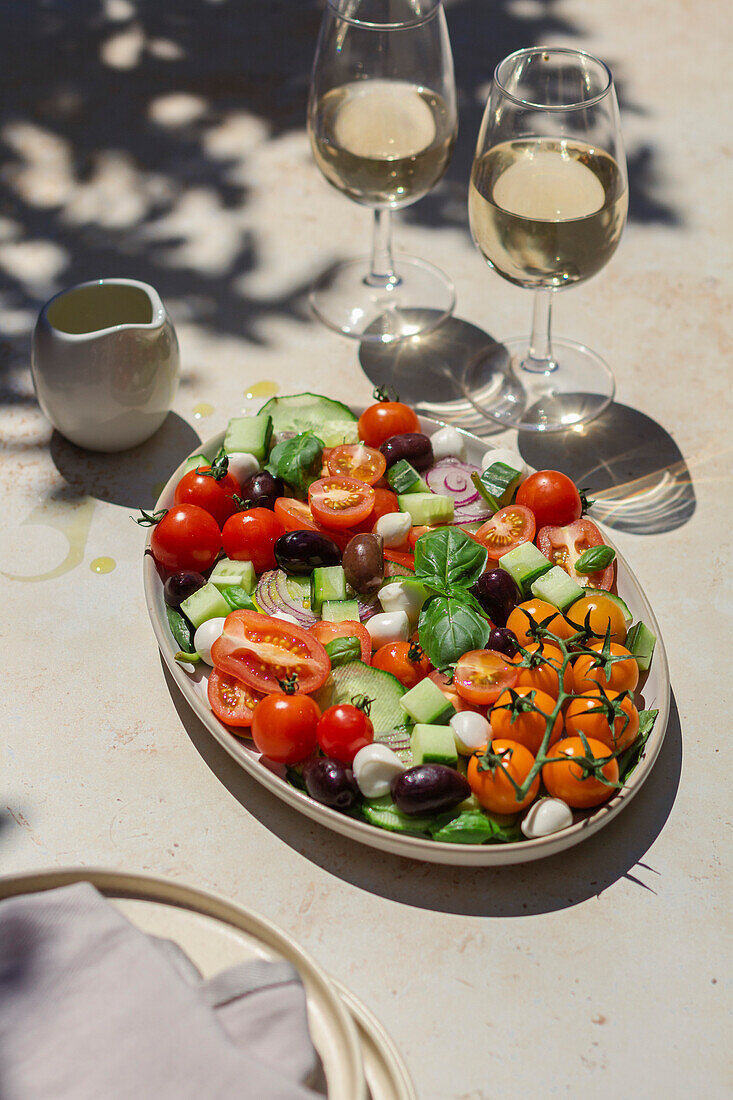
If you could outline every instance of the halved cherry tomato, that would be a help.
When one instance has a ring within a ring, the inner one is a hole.
[[[191,570],[202,572],[208,570],[217,558],[222,545],[221,532],[215,519],[209,512],[194,504],[181,504],[169,509],[152,531],[150,545],[154,559],[165,569],[171,571]]]
[[[582,514],[582,503],[579,492],[571,479],[561,472],[553,470],[543,470],[536,472],[525,479],[519,487],[515,498],[517,503],[530,508],[534,514],[538,528],[548,525],[564,526],[578,520]]]
[[[639,717],[638,710],[629,696],[623,696],[618,704],[624,713],[613,717],[613,728],[611,727],[608,703],[612,703],[619,699],[620,693],[612,690],[603,693],[600,689],[588,692],[571,700],[565,715],[565,729],[568,736],[579,736],[581,731],[589,738],[593,738],[612,749],[624,749],[630,746],[636,738],[639,728]]]
[[[519,653],[509,660],[517,666],[518,670],[516,685],[539,689],[557,701],[559,690],[559,670],[562,666],[564,658],[562,653],[558,647],[543,638],[542,642],[529,643],[524,646],[529,657],[529,664],[524,668],[523,663],[528,659]],[[563,682],[564,688],[567,692],[573,682],[571,669],[569,663],[566,667]],[[544,659],[538,664],[531,663],[537,654]]]
[[[308,628],[310,633],[325,647],[328,643],[338,638],[354,637],[358,639],[361,649],[361,660],[368,665],[371,661],[371,638],[368,632],[361,622],[345,620],[337,623],[324,620],[319,620]]]
[[[485,649],[468,651],[461,656],[456,664],[454,672],[455,691],[469,702],[482,705],[493,704],[506,689],[513,687],[517,679],[517,670],[502,652]]]
[[[174,495],[175,504],[193,504],[203,508],[213,516],[220,528],[224,525],[227,519],[238,510],[232,496],[240,494],[241,489],[238,481],[229,472],[217,478],[211,472],[213,468],[208,464],[186,473],[177,484]]]
[[[390,548],[384,548],[383,553],[386,562],[391,562],[404,567],[413,573],[415,569],[414,554]]]
[[[207,689],[208,700],[214,713],[219,720],[232,727],[247,727],[251,726],[255,708],[264,697],[261,693],[253,691],[239,680],[214,668],[209,675]]]
[[[362,481],[371,486],[375,485],[383,475],[386,469],[386,461],[381,452],[374,448],[361,444],[342,444],[330,449],[327,456],[326,463],[329,473],[336,476],[346,476]]]
[[[315,520],[329,528],[347,528],[366,519],[373,510],[375,497],[373,489],[357,479],[341,476],[332,476],[314,481],[308,489],[309,506]]]
[[[233,560],[251,561],[256,572],[259,573],[276,567],[274,552],[274,544],[285,531],[283,525],[270,509],[255,507],[243,512],[238,512],[227,520],[222,531],[222,544],[227,557]]]
[[[457,712],[468,710],[483,713],[485,713],[486,708],[476,705],[470,703],[458,693],[452,679],[449,681],[448,676],[439,670],[435,670],[429,674],[429,678],[439,687],[441,691],[450,702]]]
[[[285,531],[300,530],[313,530],[321,532],[333,540],[343,552],[352,535],[352,531],[342,532],[332,529],[327,529],[320,524],[316,522],[308,505],[295,499],[282,497],[276,499],[274,507],[274,514],[283,525]]]
[[[535,640],[528,631],[531,626],[546,623],[546,628],[555,636],[564,640],[569,638],[577,631],[558,610],[557,608],[545,601],[536,598],[517,604],[508,617],[506,625],[515,635],[519,644],[524,645]]]
[[[305,694],[315,691],[323,685],[330,671],[330,661],[322,644],[308,631],[294,624],[247,610],[235,610],[226,618],[222,635],[213,644],[211,650],[214,667],[244,682],[249,687],[266,694],[281,691],[281,683],[294,676],[297,680],[296,691]]]
[[[610,626],[610,640],[622,645],[626,641],[627,627],[624,615],[618,604],[601,592],[597,594],[590,593],[574,602],[568,610],[566,618],[575,629],[579,630],[588,624],[590,631],[599,639],[603,639]]]
[[[547,720],[539,711],[549,716],[556,706],[557,700],[540,690],[527,686],[518,686],[513,689],[514,696],[529,700],[538,710],[529,709],[513,715],[509,708],[512,703],[512,695],[508,690],[499,696],[489,714],[493,737],[508,738],[523,744],[535,757],[539,750],[547,728]],[[559,740],[563,729],[562,715],[558,714],[554,720],[548,744],[552,745]]]
[[[480,527],[475,535],[475,539],[483,544],[487,549],[489,558],[496,560],[506,553],[523,543],[532,541],[535,535],[536,525],[534,514],[529,508],[514,504],[500,509],[495,515]]]
[[[588,808],[598,805],[607,800],[616,792],[615,788],[607,785],[579,765],[571,762],[574,757],[586,757],[586,751],[580,737],[569,737],[559,742],[553,749],[553,756],[563,756],[569,759],[545,764],[542,769],[542,779],[550,796],[560,799],[573,808]],[[596,739],[588,739],[588,746],[593,759],[599,761],[607,758],[609,753],[608,747]],[[602,775],[611,783],[618,782],[619,770],[616,759],[612,759],[602,767]]]
[[[572,668],[572,681],[574,691],[579,694],[594,690],[598,685],[605,690],[622,691],[627,690],[633,692],[637,685],[639,677],[639,668],[636,660],[626,648],[616,643],[611,643],[609,649],[610,656],[623,659],[613,661],[609,668],[607,676],[602,666],[595,664],[596,659],[589,654],[582,654],[575,659]],[[605,644],[601,641],[591,643],[588,647],[600,656]]]
[[[325,710],[318,722],[317,729],[318,744],[325,755],[338,760],[343,764],[350,765],[359,750],[373,742],[374,736],[373,724],[365,711],[354,705],[348,704],[337,704]]]
[[[412,688],[429,674],[433,667],[417,642],[398,641],[385,644],[378,648],[373,655],[371,660],[372,666],[392,674],[408,689]]]
[[[283,764],[295,764],[303,761],[313,753],[317,745],[317,725],[321,714],[320,709],[313,699],[304,695],[289,695],[279,692],[265,696],[255,709],[252,724],[252,736],[258,751],[270,759]]]
[[[360,439],[370,447],[377,448],[387,439],[397,434],[417,432],[421,431],[419,419],[416,414],[409,406],[397,401],[381,401],[366,408],[358,422],[358,431]]]
[[[367,519],[373,525],[382,515],[394,513],[399,511],[399,507],[397,495],[390,490],[375,486],[374,491],[375,497],[372,511]]]
[[[538,531],[536,541],[538,548],[554,565],[558,565],[579,585],[599,589],[610,590],[614,581],[615,567],[613,562],[604,569],[591,574],[576,573],[575,564],[583,553],[591,547],[606,544],[597,526],[588,518],[581,518],[567,526],[544,526]]]
[[[527,806],[533,801],[539,790],[540,776],[536,776],[526,796],[519,801],[515,789],[507,776],[511,776],[517,786],[523,784],[536,760],[525,746],[509,739],[493,739],[490,746],[493,753],[501,757],[501,764],[496,766],[493,772],[489,769],[480,770],[478,765],[484,752],[475,753],[468,762],[467,778],[473,794],[484,808],[493,813],[510,814],[515,813]]]

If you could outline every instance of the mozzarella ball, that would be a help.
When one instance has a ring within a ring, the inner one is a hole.
[[[410,625],[407,613],[403,610],[387,613],[377,614],[368,619],[364,624],[372,640],[372,648],[376,649],[385,644],[398,641],[407,641],[410,634]]]
[[[196,630],[194,637],[194,646],[196,651],[204,662],[213,667],[211,653],[211,648],[214,643],[221,635],[223,631],[225,621],[225,617],[217,617],[205,621]]]
[[[374,533],[382,537],[384,547],[395,548],[405,544],[412,525],[411,516],[407,512],[386,513],[379,517],[374,527]]]
[[[352,768],[355,781],[363,796],[367,798],[379,798],[389,793],[391,782],[394,776],[406,770],[405,766],[397,755],[387,746],[376,741],[359,750],[353,760]]]
[[[228,472],[238,481],[240,485],[260,470],[260,463],[251,453],[243,452],[233,452],[227,455],[229,464],[228,467]]]
[[[519,471],[521,480],[529,474],[529,468],[517,451],[510,448],[494,448],[484,453],[481,462],[482,471],[486,470],[493,464],[499,462],[503,463],[511,468]]]
[[[561,800],[549,797],[545,797],[540,799],[532,805],[522,820],[520,826],[522,833],[527,837],[531,839],[550,835],[568,827],[573,823],[573,813],[569,806]]]
[[[470,755],[475,751],[484,747],[489,741],[491,737],[491,729],[489,721],[482,714],[469,710],[465,710],[454,714],[449,721],[452,728],[457,749],[462,755]]]
[[[465,455],[465,437],[453,427],[447,426],[436,431],[431,437],[434,458],[436,462],[444,458],[451,457],[462,459]]]

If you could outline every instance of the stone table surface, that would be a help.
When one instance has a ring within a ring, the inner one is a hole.
[[[274,920],[374,1011],[391,1032],[424,1100],[541,1096],[729,1097],[730,927],[729,827],[731,583],[731,491],[730,192],[731,7],[720,1],[453,0],[446,6],[460,92],[461,136],[448,174],[431,196],[397,216],[396,246],[442,266],[457,284],[456,319],[431,348],[373,354],[325,330],[308,315],[307,287],[334,259],[366,252],[370,214],[329,188],[313,165],[302,119],[321,6],[309,0],[86,1],[78,4],[9,0],[0,73],[0,430],[4,503],[0,536],[5,664],[1,733],[1,872],[81,864],[152,873],[218,892]],[[630,217],[620,248],[604,272],[557,300],[555,329],[600,350],[615,372],[618,390],[612,410],[582,433],[519,439],[453,403],[447,412],[494,441],[516,442],[534,467],[559,466],[616,502],[603,514],[656,612],[669,656],[673,703],[664,747],[646,786],[617,820],[575,849],[547,860],[503,869],[464,870],[379,855],[302,818],[238,769],[189,709],[161,662],[143,600],[140,563],[145,534],[129,517],[150,503],[180,459],[267,393],[309,389],[355,403],[368,403],[374,382],[392,377],[405,398],[440,409],[473,339],[526,330],[531,298],[490,272],[469,240],[465,199],[472,151],[493,66],[510,50],[533,43],[581,46],[606,58],[617,77],[630,171]],[[161,292],[180,336],[183,374],[172,414],[151,442],[118,456],[85,454],[54,433],[35,402],[29,371],[29,340],[37,311],[48,296],[80,280],[110,274],[147,280]]]

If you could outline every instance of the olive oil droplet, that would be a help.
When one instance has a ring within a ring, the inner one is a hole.
[[[270,397],[274,396],[278,393],[280,388],[278,384],[271,381],[264,380],[255,383],[245,391],[245,397],[249,399]]]
[[[196,405],[193,410],[194,417],[198,419],[211,416],[215,411],[214,406],[206,402],[203,402]]]
[[[90,564],[90,569],[97,574],[105,574],[109,573],[115,569],[117,563],[112,557],[102,556],[94,559]]]

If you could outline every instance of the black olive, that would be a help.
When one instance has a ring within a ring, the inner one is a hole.
[[[453,808],[470,796],[471,790],[467,779],[453,768],[439,764],[422,764],[413,767],[398,775],[393,780],[391,786],[391,794],[397,808],[406,815],[419,815],[425,813],[442,812]]]
[[[434,464],[433,450],[430,438],[422,433],[403,433],[389,438],[381,444],[380,449],[386,460],[388,468],[403,459],[408,461],[418,471],[427,469]]]
[[[261,507],[274,509],[275,500],[284,495],[284,485],[282,479],[273,475],[269,471],[263,470],[254,474],[241,485],[241,497],[252,507]]]
[[[338,565],[341,561],[341,553],[336,543],[327,536],[319,532],[304,529],[287,532],[278,538],[274,545],[274,555],[278,566],[290,574],[305,575],[309,574],[317,567]]]
[[[383,540],[380,536],[372,533],[360,533],[352,537],[344,551],[342,563],[347,583],[358,593],[368,595],[375,593],[380,587],[384,578]]]

